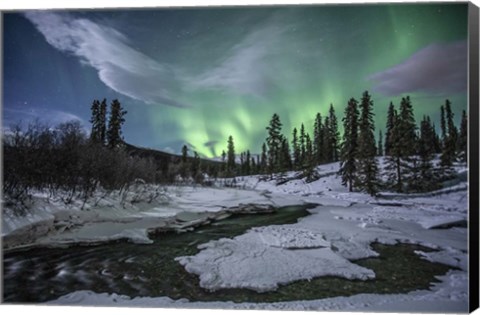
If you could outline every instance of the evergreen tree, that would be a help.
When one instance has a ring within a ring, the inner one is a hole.
[[[281,130],[282,124],[281,124],[279,116],[275,113],[272,118],[268,127],[266,128],[268,132],[268,136],[266,140],[268,148],[268,164],[270,173],[273,173],[279,169],[279,163],[281,140]]]
[[[227,146],[227,175],[230,176],[234,176],[235,174],[235,166],[236,168],[235,159],[235,151],[233,137],[230,135],[228,139]]]
[[[468,146],[468,122],[466,112],[467,111],[463,110],[460,125],[460,133],[458,139],[458,150],[460,153],[460,157],[463,162],[467,162],[468,154],[467,150]]]
[[[329,114],[329,131],[330,141],[331,161],[335,162],[339,160],[339,141],[340,143],[339,137],[338,124],[337,119],[333,105],[333,104],[330,105]]]
[[[360,104],[359,131],[357,157],[357,176],[356,185],[362,190],[373,196],[378,192],[379,185],[378,176],[378,167],[376,159],[377,147],[376,149],[374,132],[375,130],[373,116],[373,102],[370,96],[366,90],[363,94]]]
[[[267,152],[266,144],[264,143],[263,142],[262,149],[260,164],[260,168],[262,173],[266,173],[268,171]]]
[[[437,145],[439,145],[439,143],[437,143],[438,139],[439,139],[437,134],[435,130],[435,126],[432,122],[429,115],[426,116],[426,123],[429,127],[429,132],[427,133],[428,137],[427,138],[430,143],[431,148],[432,152],[430,153],[435,154],[437,151]]]
[[[302,122],[300,132],[300,161],[302,166],[303,166],[305,162],[306,148],[306,140],[304,124]]]
[[[320,113],[317,113],[314,124],[314,138],[313,143],[315,158],[316,163],[318,164],[322,164],[323,162],[323,137],[324,139],[323,130],[323,126],[322,117]]]
[[[458,136],[458,131],[454,123],[454,114],[451,108],[451,103],[447,98],[445,107],[446,113],[447,125],[448,135],[450,139],[452,142],[452,148],[456,148],[456,144]]]
[[[435,136],[433,127],[428,116],[424,116],[421,122],[419,139],[417,143],[417,153],[419,160],[419,164],[413,170],[409,185],[411,190],[418,191],[429,191],[438,187],[437,180],[435,179],[432,162],[435,151],[435,144],[432,140]]]
[[[257,163],[256,165],[255,158],[253,157],[251,157],[250,168],[250,174],[258,174],[259,172],[257,168]]]
[[[382,132],[383,131],[379,130],[378,148],[378,152],[377,155],[379,156],[383,156],[384,152],[383,147],[383,141],[382,143],[383,137]]]
[[[358,115],[359,115],[357,107],[358,102],[353,98],[351,98],[345,110],[344,118],[342,119],[344,127],[343,141],[341,147],[341,161],[339,173],[342,178],[342,185],[349,187],[349,192],[353,191],[353,185],[356,175],[357,170],[355,161],[357,152],[358,138]]]
[[[101,103],[97,100],[93,101],[91,108],[92,115],[90,121],[92,124],[92,128],[90,138],[92,142],[96,143],[105,144],[106,138],[106,100],[104,99]]]
[[[188,153],[188,149],[187,145],[183,145],[182,150],[182,156],[181,161],[186,164],[187,163]]]
[[[445,104],[445,108],[444,110],[446,118],[446,132],[445,137],[443,143],[443,148],[441,158],[441,165],[446,168],[446,172],[451,167],[456,159],[456,150],[458,134],[457,130],[454,124],[454,120],[453,119],[454,115],[451,109],[451,102],[447,99]]]
[[[441,131],[442,149],[445,144],[447,136],[446,122],[445,117],[445,110],[443,104],[440,108],[441,112],[440,122],[441,126]]]
[[[324,163],[328,163],[332,162],[332,155],[333,157],[331,140],[332,138],[330,124],[330,117],[328,116],[324,119],[323,130],[322,135],[323,133],[323,147],[322,151],[323,155],[323,159]]]
[[[98,100],[94,100],[91,107],[91,117],[90,122],[92,125],[92,127],[90,135],[90,140],[95,143],[100,143],[100,136],[99,123],[100,125],[99,119],[100,107],[100,103]]]
[[[287,138],[282,136],[280,152],[280,170],[282,171],[286,171],[292,168],[292,164],[288,142]]]
[[[107,144],[109,148],[115,148],[123,143],[122,132],[122,126],[125,121],[124,116],[128,113],[122,107],[119,101],[116,99],[112,101],[108,126],[107,133]]]
[[[293,148],[293,161],[294,167],[295,169],[299,169],[301,164],[300,165],[301,159],[300,161],[301,157],[300,147],[298,141],[297,129],[295,128],[294,127],[293,132],[292,146]]]
[[[387,114],[386,130],[385,139],[385,145],[384,147],[385,151],[384,155],[391,155],[391,143],[392,131],[394,127],[396,114],[394,106],[392,102],[390,102],[390,103]]]
[[[314,164],[313,146],[312,142],[308,133],[307,133],[305,137],[306,141],[306,149],[305,160],[305,164],[307,168],[312,167]]]
[[[250,175],[252,170],[251,162],[251,155],[249,150],[247,150],[245,158],[245,175]]]
[[[434,137],[433,139],[435,151],[433,152],[437,153],[437,154],[442,152],[442,142],[439,136],[436,131],[436,127],[434,123],[433,122],[432,126]],[[430,119],[429,117],[426,118]]]
[[[315,162],[315,157],[314,153],[313,144],[310,138],[310,135],[307,133],[305,137],[306,147],[305,159],[303,167],[303,174],[306,178],[306,182],[310,182],[315,179],[313,175],[315,174],[314,170]]]
[[[101,103],[99,108],[98,127],[99,137],[100,143],[104,144],[107,140],[107,118],[106,120],[107,112],[107,100],[103,99]]]
[[[415,153],[416,143],[416,127],[414,118],[413,109],[409,96],[402,98],[400,106],[400,113],[394,117],[394,122],[395,121],[393,130],[391,131],[390,144],[391,145],[389,158],[387,158],[387,164],[386,169],[390,171],[390,180],[398,192],[402,192],[404,188],[405,176],[410,173],[412,166],[412,158]]]

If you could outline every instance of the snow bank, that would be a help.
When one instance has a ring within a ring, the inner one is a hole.
[[[371,243],[395,244],[399,242],[424,245],[439,250],[435,252],[416,251],[419,256],[430,261],[446,264],[460,269],[438,278],[443,282],[433,285],[431,289],[395,295],[364,294],[311,301],[299,301],[272,303],[188,302],[184,299],[175,301],[165,297],[155,298],[131,298],[114,294],[97,294],[86,291],[72,293],[56,300],[52,304],[108,305],[213,308],[320,310],[466,312],[468,307],[468,276],[467,272],[468,230],[462,227],[437,229],[467,220],[467,183],[463,182],[430,194],[387,194],[377,199],[362,193],[349,193],[336,174],[338,162],[316,168],[321,178],[308,184],[294,172],[288,172],[277,181],[260,176],[236,177],[237,186],[245,189],[229,189],[182,187],[168,187],[163,200],[155,205],[140,203],[128,209],[121,208],[117,201],[104,198],[98,207],[90,206],[92,217],[78,217],[71,207],[60,218],[55,211],[45,210],[45,216],[16,221],[8,213],[2,224],[6,227],[7,235],[13,235],[19,228],[54,218],[54,226],[62,226],[57,241],[71,233],[84,237],[126,237],[141,242],[146,241],[144,232],[162,221],[177,217],[176,225],[183,226],[209,217],[206,213],[218,212],[225,216],[224,209],[243,203],[257,203],[281,206],[315,202],[321,206],[309,210],[312,214],[294,224],[256,228],[232,239],[222,239],[199,245],[200,252],[195,255],[176,258],[187,271],[199,275],[201,287],[211,290],[226,288],[247,288],[261,292],[275,289],[280,285],[299,280],[329,275],[362,280],[375,278],[373,272],[350,261],[379,255],[369,247]]]
[[[329,242],[326,242],[320,234],[313,233],[306,230],[274,226],[276,227],[258,228],[252,229],[245,234],[231,239],[222,239],[198,246],[202,250],[198,255],[177,258],[187,271],[199,275],[200,281],[200,286],[212,291],[224,288],[245,288],[263,292],[276,289],[279,285],[298,280],[309,279],[322,276],[336,276],[351,279],[365,280],[374,278],[374,272],[370,270],[354,264],[332,251]]]
[[[256,233],[263,244],[270,246],[288,249],[300,249],[324,247],[330,247],[330,243],[324,240],[323,236],[320,234],[312,232],[308,230],[295,228],[291,228],[284,226],[268,226],[266,227],[254,228],[249,231],[252,233]]]
[[[77,305],[151,307],[212,309],[216,308],[227,309],[248,309],[287,310],[344,311],[375,312],[423,312],[446,313],[468,313],[468,276],[466,272],[456,271],[450,271],[444,276],[437,277],[441,282],[433,284],[430,290],[420,290],[404,294],[392,294],[388,295],[372,294],[361,294],[348,297],[338,297],[307,301],[298,301],[267,303],[244,303],[222,302],[191,302],[186,299],[173,300],[167,297],[140,297],[132,298],[123,295],[103,293],[95,293],[91,291],[79,291],[68,294],[45,304],[58,305]]]
[[[275,290],[279,285],[298,280],[328,275],[354,279],[366,280],[374,277],[374,273],[349,261],[353,260],[378,256],[369,246],[375,241],[385,244],[408,243],[422,245],[442,250],[438,253],[417,253],[421,256],[434,262],[446,263],[463,269],[467,258],[467,235],[466,228],[432,229],[440,224],[450,223],[466,219],[466,213],[462,210],[464,205],[458,202],[458,193],[453,192],[432,198],[412,198],[401,202],[395,206],[374,206],[368,202],[356,204],[350,207],[338,206],[319,206],[309,211],[313,214],[301,219],[295,224],[252,229],[245,234],[231,239],[223,239],[198,246],[201,252],[193,256],[177,258],[187,271],[199,275],[201,287],[211,290],[223,288],[247,288],[262,292],[268,290]],[[301,248],[294,251],[288,248]],[[272,195],[275,201],[276,195]]]
[[[215,213],[244,204],[260,204],[268,206],[272,205],[270,198],[257,191],[222,188],[214,188],[179,186],[159,186],[154,185],[141,188],[137,187],[123,196],[115,192],[107,194],[97,191],[95,196],[84,204],[82,200],[75,199],[67,206],[61,199],[61,195],[51,199],[47,194],[38,193],[33,196],[32,201],[24,216],[17,216],[12,209],[5,208],[2,217],[2,237],[5,248],[10,248],[21,245],[30,245],[34,243],[44,245],[61,245],[77,243],[96,243],[124,239],[137,243],[151,243],[147,235],[149,230],[153,230],[164,227],[169,224],[177,224],[179,228],[183,226],[194,225],[195,221],[181,224],[174,218],[182,213]],[[241,207],[238,211],[248,211]]]
[[[415,251],[415,253],[419,255],[423,258],[429,261],[434,262],[440,263],[457,268],[461,269],[466,271],[468,267],[468,258],[465,252],[457,250],[453,248],[448,248],[443,250],[432,252]]]

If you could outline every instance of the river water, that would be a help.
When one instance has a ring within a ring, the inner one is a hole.
[[[216,301],[223,300],[241,302],[265,302],[314,299],[342,295],[350,295],[358,293],[399,293],[428,287],[436,275],[445,274],[449,268],[445,266],[428,262],[419,258],[413,252],[418,246],[402,244],[391,246],[374,244],[373,248],[380,253],[380,257],[355,262],[375,271],[377,279],[369,281],[354,281],[333,277],[324,277],[306,281],[298,281],[281,287],[275,292],[264,293],[260,294],[246,289],[232,289],[209,292],[199,287],[197,276],[187,273],[184,269],[174,258],[179,256],[194,255],[198,252],[197,245],[225,237],[232,237],[242,234],[251,227],[295,223],[299,218],[309,215],[308,209],[311,205],[280,207],[275,213],[265,214],[234,215],[224,220],[182,234],[168,233],[158,234],[153,237],[154,243],[145,245],[120,242],[94,246],[74,246],[67,248],[40,248],[9,251],[3,256],[4,302],[11,303],[38,303],[54,299],[71,292],[79,290],[114,293],[132,296],[167,296],[174,299],[186,298],[192,301]]]

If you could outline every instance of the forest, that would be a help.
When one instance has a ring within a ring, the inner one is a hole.
[[[118,100],[113,100],[108,110],[107,100],[94,100],[91,106],[91,130],[88,134],[78,121],[72,121],[53,126],[36,121],[23,128],[20,123],[11,127],[11,131],[4,135],[3,147],[4,155],[4,192],[7,203],[23,205],[33,190],[44,191],[54,195],[61,191],[65,203],[71,202],[73,198],[89,199],[98,187],[110,191],[115,190],[126,191],[132,183],[191,183],[209,185],[214,179],[260,174],[270,177],[279,176],[288,171],[298,171],[298,176],[308,182],[319,179],[315,167],[324,163],[340,162],[339,176],[350,191],[362,191],[374,196],[381,191],[412,192],[423,192],[438,189],[440,182],[451,178],[453,163],[467,161],[467,116],[464,110],[457,126],[450,101],[446,100],[439,110],[440,120],[439,133],[430,116],[423,116],[418,125],[415,120],[412,102],[408,96],[402,98],[397,109],[391,101],[388,110],[384,135],[380,129],[376,138],[372,96],[366,90],[359,101],[351,97],[344,110],[342,137],[339,130],[339,123],[333,104],[329,108],[328,113],[316,113],[312,136],[303,123],[291,131],[291,142],[283,132],[280,117],[274,113],[266,128],[266,137],[259,154],[254,154],[249,150],[237,154],[233,136],[228,137],[226,149],[222,151],[221,162],[213,162],[201,157],[194,151],[192,155],[188,146],[184,144],[181,155],[159,160],[148,154],[140,154],[131,150],[121,134],[127,113]],[[379,156],[385,156],[384,165],[380,165]],[[434,158],[439,156],[440,163],[434,163]]]

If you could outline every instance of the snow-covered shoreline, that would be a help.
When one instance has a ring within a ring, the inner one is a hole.
[[[139,297],[133,298],[123,295],[103,293],[97,293],[90,291],[77,291],[53,301],[47,302],[48,305],[96,306],[135,307],[147,307],[203,309],[273,310],[310,311],[338,311],[371,312],[420,312],[443,313],[468,313],[468,277],[465,272],[451,271],[446,275],[437,277],[441,282],[433,284],[430,290],[419,290],[404,294],[360,294],[347,297],[338,297],[314,300],[308,300],[270,303],[245,303],[223,302],[192,302],[185,299],[174,300],[167,297]]]
[[[127,198],[133,199],[137,194],[133,190],[123,203],[119,195],[111,194],[92,200],[84,205],[79,201],[66,205],[60,200],[53,200],[44,194],[35,194],[32,199],[32,207],[26,210],[25,216],[17,216],[12,210],[7,208],[3,210],[2,223],[2,237],[4,249],[11,249],[42,246],[52,247],[79,244],[98,244],[112,241],[125,240],[141,244],[151,243],[148,234],[160,230],[169,230],[181,232],[210,221],[220,219],[233,213],[269,211],[274,205],[271,200],[260,192],[230,188],[212,188],[181,186],[160,187],[164,191],[161,197],[148,202],[142,199],[132,202]],[[146,188],[152,191],[159,190],[158,185]]]
[[[338,163],[318,167],[321,178],[308,184],[302,179],[295,179],[295,174],[285,174],[293,178],[278,186],[276,181],[254,176],[236,178],[238,189],[190,187],[167,187],[162,202],[137,204],[125,209],[107,198],[99,208],[60,210],[51,207],[45,211],[48,215],[31,218],[19,223],[4,215],[2,228],[4,237],[21,230],[30,224],[47,220],[55,229],[46,236],[36,239],[34,243],[41,246],[82,242],[91,242],[124,239],[140,243],[149,243],[148,230],[177,225],[183,230],[191,223],[200,224],[229,214],[224,210],[243,204],[261,204],[267,207],[312,203],[320,205],[309,210],[312,214],[293,224],[254,228],[232,239],[221,239],[198,245],[200,251],[195,255],[176,258],[187,271],[198,275],[203,288],[214,291],[223,288],[246,288],[261,292],[274,290],[280,285],[299,280],[331,275],[352,279],[371,279],[376,276],[372,271],[354,264],[352,260],[378,256],[369,244],[376,242],[386,244],[407,243],[436,248],[435,252],[415,252],[423,259],[448,265],[459,269],[437,278],[442,281],[433,285],[431,289],[392,295],[366,294],[317,300],[270,303],[192,302],[183,299],[175,301],[165,297],[143,297],[131,298],[114,294],[96,293],[86,291],[74,292],[49,303],[75,305],[155,306],[162,307],[317,310],[466,312],[468,307],[468,254],[467,229],[461,225],[467,221],[467,196],[468,183],[464,182],[432,193],[408,195],[388,194],[375,198],[362,193],[349,193],[335,174]]]

